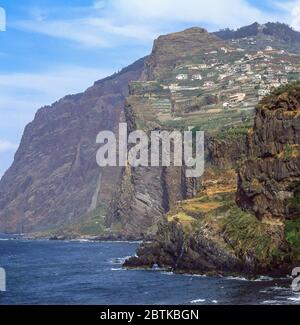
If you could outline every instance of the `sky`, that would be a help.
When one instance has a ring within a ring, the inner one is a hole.
[[[160,35],[195,26],[203,27],[210,31],[215,31],[225,27],[236,28],[250,24],[256,21],[260,23],[281,21],[300,31],[300,0],[175,0],[0,0],[0,177],[11,164],[26,124],[32,121],[38,108],[52,103],[65,95],[81,92],[98,80],[115,72],[144,56],[150,53],[154,39]]]

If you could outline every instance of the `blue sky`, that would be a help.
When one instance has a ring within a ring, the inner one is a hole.
[[[118,70],[150,52],[153,41],[158,35],[176,31],[193,26],[200,26],[212,31],[227,27],[236,28],[257,21],[261,23],[269,21],[284,21],[300,31],[300,0],[268,0],[264,1],[250,0],[101,0],[0,0],[0,6],[6,11],[6,31],[0,33],[0,177],[12,162],[14,153],[20,141],[25,125],[32,120],[37,109],[44,105],[50,104],[66,94],[81,92],[94,82]]]

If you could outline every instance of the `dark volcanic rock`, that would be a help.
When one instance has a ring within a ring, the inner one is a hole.
[[[249,159],[245,161],[239,172],[239,186],[237,199],[238,204],[243,208],[250,209],[256,212],[256,215],[260,218],[267,216],[285,219],[291,217],[287,201],[295,196],[295,190],[300,181],[300,85],[289,86],[285,91],[276,93],[264,99],[258,106],[256,110],[256,116],[254,130],[249,139]]]

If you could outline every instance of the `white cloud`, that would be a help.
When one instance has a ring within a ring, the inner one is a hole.
[[[124,15],[132,19],[135,17],[140,20],[151,20],[153,19],[165,22],[202,23],[207,23],[219,26],[220,27],[237,27],[251,22],[268,20],[271,16],[252,6],[245,0],[232,0],[228,1],[220,0],[184,0],[150,0],[146,1],[134,0],[112,0],[114,4],[114,7]]]
[[[292,11],[292,24],[291,22],[292,28],[293,26],[296,30],[300,30],[300,4],[298,7],[294,7]]]
[[[3,153],[9,151],[15,151],[17,149],[18,145],[15,144],[10,142],[11,141],[8,141],[0,139],[0,153]]]
[[[6,15],[5,11],[1,6],[0,8],[0,32],[3,31],[7,30],[6,29]]]
[[[215,29],[227,27],[235,28],[257,21],[263,23],[270,20],[274,20],[274,17],[252,6],[245,0],[232,0],[228,1],[220,0],[143,0],[108,0],[106,1],[97,1],[91,6],[79,11],[72,7],[72,13],[64,18],[52,18],[35,8],[32,15],[33,19],[15,22],[14,26],[25,30],[43,34],[53,37],[69,40],[86,47],[106,47],[113,46],[127,39],[142,42],[149,42],[162,33],[176,31],[176,24],[182,24],[202,26],[207,25]]]
[[[38,73],[20,73],[0,74],[0,97],[1,95],[0,109],[19,109],[33,105],[44,105],[49,104],[63,96],[74,93],[81,92],[88,87],[92,85],[95,80],[98,80],[112,73],[112,71],[106,71],[88,68],[67,66],[68,67],[59,67],[53,71],[45,71]]]
[[[99,29],[87,24],[85,20],[81,19],[61,20],[47,20],[36,20],[20,21],[14,24],[14,26],[25,30],[47,35],[53,37],[72,41],[80,44],[86,47],[108,47],[109,43],[101,36]]]
[[[8,136],[14,141],[18,142],[24,126],[32,120],[38,108],[51,104],[66,95],[81,92],[93,84],[95,80],[101,79],[111,73],[111,71],[103,71],[89,68],[65,66],[66,67],[58,67],[57,70],[45,71],[38,73],[24,73],[0,74],[0,117],[0,139]]]
[[[274,6],[278,8],[278,9],[282,11],[281,16],[281,21],[284,21],[295,29],[299,31],[300,31],[300,0],[295,0],[293,1],[289,1],[285,2],[281,1],[277,1],[273,2]]]

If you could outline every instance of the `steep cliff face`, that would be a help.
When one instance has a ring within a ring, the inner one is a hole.
[[[144,70],[138,83],[131,84],[125,110],[125,118],[130,131],[141,129],[149,133],[153,130],[165,130],[163,114],[168,115],[169,120],[177,119],[172,114],[172,93],[162,85],[172,83],[175,66],[187,64],[197,59],[201,62],[205,62],[205,55],[206,51],[218,50],[220,46],[227,47],[226,43],[201,28],[193,28],[181,32],[159,37],[154,43],[153,51],[146,61]],[[122,186],[112,203],[106,223],[108,228],[119,227],[123,236],[127,238],[142,238],[153,235],[156,230],[157,221],[161,219],[165,213],[171,209],[177,201],[193,197],[200,187],[200,179],[186,179],[184,168],[178,167],[140,167],[124,169]],[[170,103],[170,107],[167,113],[165,103]],[[177,129],[182,130],[182,124]]]
[[[290,274],[292,268],[298,264],[300,259],[299,170],[299,101],[300,87],[298,83],[277,90],[260,102],[256,110],[255,124],[241,150],[234,153],[242,163],[238,169],[238,174],[232,169],[233,161],[229,159],[220,160],[219,142],[212,141],[211,157],[216,157],[216,161],[206,171],[202,181],[202,188],[195,198],[177,203],[160,223],[155,240],[151,243],[144,243],[137,252],[137,257],[133,257],[125,263],[125,267],[151,267],[155,264],[179,272],[230,274],[241,274],[251,276],[262,274],[283,275]],[[245,151],[250,158],[245,160]],[[245,140],[245,134],[241,138]]]
[[[221,170],[225,170],[231,168],[237,168],[238,164],[243,158],[248,156],[248,133],[252,128],[248,125],[244,126],[230,129],[220,133],[216,136],[207,138],[208,161],[215,167]]]
[[[256,110],[255,126],[253,132],[249,137],[249,158],[243,164],[239,172],[239,186],[237,198],[238,204],[243,208],[253,210],[260,219],[265,217],[278,218],[282,220],[293,218],[288,202],[294,198],[300,181],[300,83],[290,86],[267,97],[259,104]]]
[[[49,229],[77,219],[101,205],[108,205],[115,191],[119,186],[121,178],[121,170],[109,168],[100,169],[96,163],[96,135],[102,130],[115,130],[118,125],[128,93],[128,82],[139,79],[144,63],[144,58],[119,73],[97,82],[84,93],[63,98],[51,106],[44,107],[38,111],[33,122],[26,127],[20,146],[15,156],[14,163],[0,181],[0,232],[28,232]]]

